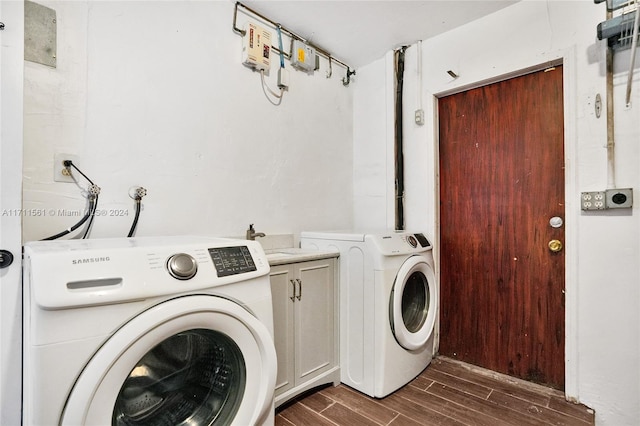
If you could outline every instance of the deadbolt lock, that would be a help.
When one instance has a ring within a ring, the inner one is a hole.
[[[12,253],[6,250],[0,250],[0,269],[5,268],[9,266],[13,263],[14,257]]]
[[[554,240],[549,241],[548,246],[551,252],[558,252],[562,250],[563,246],[562,242],[554,239]]]

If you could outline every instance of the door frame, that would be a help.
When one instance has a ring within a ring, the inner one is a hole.
[[[22,237],[22,167],[23,129],[24,7],[24,1],[0,2],[0,19],[6,26],[0,32],[0,209],[4,213],[0,218],[0,248],[10,251],[14,257],[13,263],[7,268],[0,270],[0,368],[2,372],[2,381],[0,385],[0,424],[20,424],[21,416],[22,316],[22,295],[21,291],[22,265],[21,241]]]
[[[435,229],[438,235],[436,239],[434,252],[437,269],[437,281],[440,282],[440,232],[439,135],[438,99],[450,95],[517,77],[558,65],[563,65],[563,88],[565,179],[565,375],[565,396],[569,401],[579,402],[578,387],[579,368],[578,347],[578,236],[577,227],[580,211],[577,200],[573,195],[577,193],[577,134],[576,130],[577,110],[577,49],[575,45],[570,48],[558,51],[553,58],[542,63],[537,63],[486,79],[432,94],[434,119],[434,179],[435,189],[434,202]]]

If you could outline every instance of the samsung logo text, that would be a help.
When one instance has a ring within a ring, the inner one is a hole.
[[[73,259],[72,261],[72,265],[88,264],[92,263],[96,263],[109,262],[111,258],[107,257],[97,257],[89,258]]]

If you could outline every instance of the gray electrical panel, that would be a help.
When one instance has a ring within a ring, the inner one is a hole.
[[[313,73],[317,68],[317,61],[318,57],[315,49],[311,46],[299,40],[294,40],[292,43],[291,59],[290,60],[293,67],[299,70],[309,73]]]
[[[24,5],[25,25],[24,29],[25,33],[24,42],[24,60],[41,64],[55,68],[57,64],[57,28],[56,11],[36,3],[26,0]]]

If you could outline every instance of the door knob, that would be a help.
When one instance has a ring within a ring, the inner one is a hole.
[[[8,267],[11,265],[14,259],[12,253],[6,250],[0,250],[0,269]]]
[[[550,241],[549,240],[548,246],[551,252],[558,252],[562,250],[563,249],[563,245],[561,241],[555,239]]]

